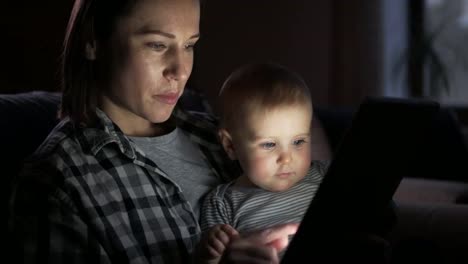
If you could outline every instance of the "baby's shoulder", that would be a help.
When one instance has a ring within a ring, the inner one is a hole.
[[[226,183],[225,183],[218,185],[210,191],[208,193],[206,197],[208,198],[206,199],[223,199],[227,194],[229,190],[229,189],[233,183],[233,180],[232,182]]]
[[[325,161],[314,160],[311,165],[304,180],[304,181],[309,182],[317,183],[321,182],[321,181],[325,175],[329,165],[329,162]]]
[[[318,160],[313,160],[311,166],[309,170],[309,173],[313,172],[317,172],[323,176],[324,176],[327,171],[330,164],[330,161]]]

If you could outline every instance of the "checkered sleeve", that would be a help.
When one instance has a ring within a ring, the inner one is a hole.
[[[71,197],[54,181],[57,170],[49,166],[46,170],[47,163],[37,163],[33,166],[26,166],[21,176],[27,175],[27,180],[21,181],[22,177],[20,177],[15,189],[11,222],[10,227],[16,242],[16,249],[20,251],[15,257],[22,257],[21,263],[108,263],[112,262],[100,243],[78,212],[78,208],[73,205]]]

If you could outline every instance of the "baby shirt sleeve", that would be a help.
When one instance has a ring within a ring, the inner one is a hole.
[[[211,227],[218,224],[228,224],[233,226],[231,209],[224,196],[225,185],[220,185],[209,193],[207,195],[204,200],[201,212],[202,212],[200,221],[201,229],[203,232],[207,230]]]

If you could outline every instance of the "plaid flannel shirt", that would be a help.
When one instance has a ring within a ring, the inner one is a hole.
[[[60,122],[24,168],[15,184],[10,222],[13,234],[19,249],[16,255],[23,257],[22,263],[186,263],[190,261],[190,253],[199,239],[201,231],[197,220],[182,192],[153,161],[133,145],[102,111],[97,110],[100,125],[92,128],[74,129],[71,121],[65,120]],[[198,145],[208,163],[212,166],[213,177],[218,177],[221,183],[233,178],[227,173],[236,168],[229,163],[221,146],[217,143],[216,126],[214,119],[198,118],[177,108],[173,114],[179,128],[187,132],[190,139]]]

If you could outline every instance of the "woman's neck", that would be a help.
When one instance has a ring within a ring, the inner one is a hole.
[[[122,128],[117,122],[117,124],[122,131],[123,131],[125,135],[129,136],[138,137],[153,137],[160,136],[168,134],[172,131],[174,130],[175,126],[170,125],[168,120],[166,122],[158,124],[153,123],[149,123],[144,125],[136,126],[132,126],[124,128]]]
[[[170,133],[176,127],[175,122],[171,117],[166,121],[162,123],[153,123],[148,120],[114,104],[115,103],[110,102],[108,98],[103,97],[100,104],[101,110],[103,110],[114,123],[121,129],[124,134],[128,136],[139,137],[152,137],[164,135]]]

